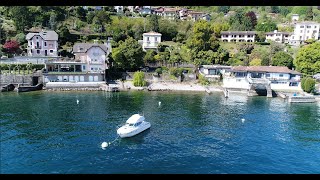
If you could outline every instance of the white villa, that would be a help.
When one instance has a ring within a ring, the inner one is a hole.
[[[299,21],[299,14],[292,14],[291,19],[292,22],[296,22]]]
[[[289,43],[290,37],[290,33],[286,32],[279,32],[276,30],[272,31],[274,32],[269,32],[265,33],[266,35],[266,41],[270,40],[273,41],[280,43]]]
[[[45,63],[45,69],[47,70],[47,74],[45,82],[54,81],[59,81],[74,82],[72,81],[81,82],[105,81],[105,70],[108,69],[108,63],[107,65],[108,60],[107,56],[111,51],[110,41],[104,44],[99,44],[95,41],[94,43],[75,43],[72,51],[75,55],[74,59],[67,58],[63,58],[48,60]]]
[[[26,40],[28,41],[27,52],[28,56],[34,56],[32,57],[40,56],[44,57],[48,56],[52,57],[56,57],[58,56],[57,52],[58,46],[58,35],[55,31],[49,30],[42,30],[41,32],[35,33],[28,33],[26,36]]]
[[[143,38],[142,43],[140,39],[140,41],[138,41],[143,44],[142,45],[144,51],[146,51],[150,49],[158,50],[157,49],[158,45],[161,41],[161,38],[162,34],[160,33],[155,32],[151,31],[152,32],[144,33],[143,34]]]
[[[250,84],[261,84],[270,85],[272,90],[294,90],[301,91],[301,87],[300,82],[301,73],[297,72],[298,71],[291,70],[286,67],[282,66],[234,66],[231,70],[231,75],[229,76],[225,75],[223,79],[223,88],[231,88],[250,89]]]
[[[221,31],[221,40],[224,42],[255,42],[256,31]]]
[[[299,45],[303,43],[305,41],[309,39],[313,39],[318,40],[320,39],[319,29],[320,31],[320,23],[312,22],[299,22],[301,23],[296,23],[294,31],[290,38],[289,44],[292,45]]]
[[[217,65],[201,65],[199,68],[199,73],[203,75],[207,78],[212,79],[216,79],[220,78],[220,74],[224,75],[225,74],[230,72],[231,68],[231,66]]]

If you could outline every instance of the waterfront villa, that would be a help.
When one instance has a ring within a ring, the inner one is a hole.
[[[199,73],[206,77],[206,78],[211,79],[218,79],[220,78],[220,74],[223,75],[230,72],[231,68],[231,66],[217,65],[201,65],[199,68]]]
[[[245,89],[249,90],[252,86],[261,85],[267,87],[271,86],[269,87],[273,90],[296,90],[300,91],[301,89],[300,81],[301,73],[290,69],[284,66],[233,66],[230,71],[230,75],[225,75],[223,79],[223,88],[232,88]]]
[[[72,51],[74,55],[74,59],[68,58],[59,58],[45,61],[45,68],[47,72],[45,74],[45,82],[53,81],[78,82],[78,81],[82,82],[105,81],[105,70],[108,69],[108,59],[107,57],[111,51],[110,41],[104,44],[98,44],[96,40],[94,43],[75,43]]]
[[[155,32],[151,31],[152,32],[144,33],[143,34],[143,41],[139,40],[139,42],[142,46],[143,50],[146,51],[152,49],[156,51],[159,43],[161,42],[161,38],[162,34],[160,33]]]
[[[270,40],[273,41],[280,43],[288,43],[290,38],[290,34],[292,33],[286,32],[279,32],[276,30],[272,31],[274,32],[269,32],[265,33],[266,37],[266,41]]]
[[[42,30],[41,32],[35,33],[28,33],[26,36],[26,40],[28,41],[27,52],[28,56],[34,56],[32,57],[39,56],[37,57],[41,56],[45,57],[48,56],[52,57],[56,57],[58,56],[57,52],[58,46],[58,35],[55,31],[49,30]]]
[[[221,40],[224,42],[255,42],[256,31],[221,31]]]

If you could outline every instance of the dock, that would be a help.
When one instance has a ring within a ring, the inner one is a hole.
[[[313,96],[289,96],[288,98],[288,102],[293,103],[312,103],[316,102],[316,98]]]

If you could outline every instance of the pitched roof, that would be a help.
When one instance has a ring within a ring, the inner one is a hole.
[[[37,35],[41,36],[44,40],[56,40],[57,42],[58,38],[58,34],[54,31],[50,30],[42,30],[41,32],[37,33],[29,33],[26,35],[26,39],[29,40],[32,38],[33,38],[33,36]]]
[[[85,53],[92,47],[100,47],[103,51],[107,52],[107,47],[103,44],[87,43],[75,43],[72,50],[73,53]]]
[[[302,74],[296,71],[292,70],[291,71],[288,67],[284,66],[234,66],[233,68],[232,66],[232,71],[241,72],[262,72],[277,73],[281,73],[298,74]]]

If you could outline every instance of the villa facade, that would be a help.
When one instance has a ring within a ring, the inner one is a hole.
[[[256,32],[254,31],[221,31],[221,40],[224,42],[255,42]]]
[[[74,58],[59,58],[45,61],[45,68],[47,71],[45,79],[46,82],[53,81],[78,82],[82,82],[105,81],[105,70],[108,69],[108,59],[107,57],[111,51],[109,41],[104,44],[98,44],[97,42],[93,43],[78,43],[74,44],[73,49]]]
[[[58,47],[58,35],[55,31],[47,30],[42,30],[41,32],[35,33],[29,33],[26,35],[26,39],[28,42],[27,50],[27,54],[28,56],[37,57],[47,57],[45,56],[53,57],[57,57],[58,55],[57,51]]]
[[[162,34],[160,33],[155,32],[151,31],[152,32],[144,33],[143,34],[143,38],[142,42],[141,40],[139,41],[142,45],[144,51],[151,50],[157,50],[158,44],[161,43],[161,38]]]
[[[274,32],[269,32],[265,33],[266,37],[266,41],[270,40],[275,42],[282,43],[289,43],[291,33],[285,32],[279,32],[276,30],[272,31]]]
[[[226,88],[232,88],[249,89],[251,84],[261,84],[270,85],[272,90],[296,90],[301,91],[300,77],[301,79],[301,73],[295,71],[283,66],[233,66],[230,71],[230,75],[224,76],[223,81],[223,86]]]

